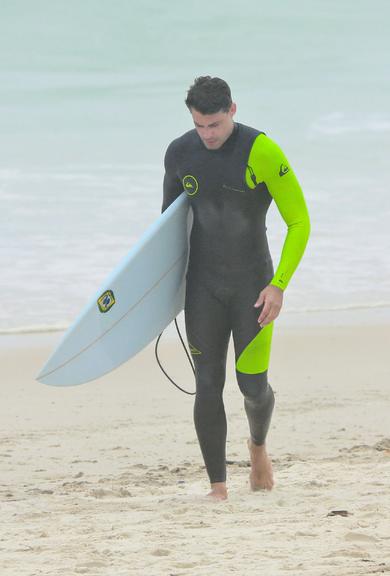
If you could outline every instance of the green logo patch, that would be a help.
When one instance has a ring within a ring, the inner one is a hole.
[[[109,311],[114,305],[116,301],[115,300],[114,294],[111,290],[107,290],[98,298],[97,302],[99,309],[101,313],[105,313]]]
[[[182,181],[184,189],[186,192],[188,196],[193,196],[197,193],[199,189],[199,185],[197,180],[194,176],[190,175],[185,175]]]

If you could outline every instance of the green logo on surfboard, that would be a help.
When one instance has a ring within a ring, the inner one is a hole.
[[[115,303],[115,299],[114,294],[111,290],[107,290],[98,298],[97,302],[100,312],[105,313],[109,311]]]

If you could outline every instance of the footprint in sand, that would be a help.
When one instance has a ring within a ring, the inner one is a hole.
[[[159,557],[163,557],[168,556],[172,553],[168,550],[164,549],[156,549],[151,552],[151,555]]]
[[[98,568],[106,568],[107,565],[103,562],[99,561],[92,561],[84,564],[78,565],[75,568],[75,572],[78,574],[86,574],[91,573],[96,574],[95,569]]]
[[[362,533],[356,532],[349,532],[345,534],[344,539],[348,541],[355,542],[377,542],[378,538],[374,536]]]
[[[128,490],[124,488],[120,488],[119,490],[94,489],[90,492],[90,495],[98,499],[102,499],[107,497],[116,498],[124,498],[131,497],[132,495]]]
[[[53,495],[54,493],[54,491],[50,489],[33,488],[28,490],[27,491],[28,494],[37,495]]]
[[[113,496],[113,495],[112,491],[101,489],[93,489],[92,491],[91,489],[90,495],[98,499],[101,499],[106,497]]]
[[[385,451],[386,453],[390,453],[390,438],[385,438],[378,442],[374,445],[374,449],[378,451]]]

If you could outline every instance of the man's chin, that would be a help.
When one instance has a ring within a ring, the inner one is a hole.
[[[220,147],[220,143],[219,141],[211,142],[207,142],[203,141],[203,142],[207,149],[218,149]]]

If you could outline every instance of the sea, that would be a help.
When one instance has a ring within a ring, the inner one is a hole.
[[[284,314],[306,314],[349,311],[381,315],[390,309],[390,36],[388,30],[390,6],[389,0],[298,0],[294,1],[232,0],[152,0],[0,0],[0,257],[1,283],[0,334],[62,330],[70,324],[107,276],[160,213],[162,197],[163,157],[170,141],[194,126],[184,103],[186,91],[197,75],[221,76],[230,84],[237,107],[236,120],[265,132],[282,147],[302,185],[311,217],[312,234],[304,257],[285,294]],[[275,266],[279,258],[287,228],[273,204],[266,225]]]

